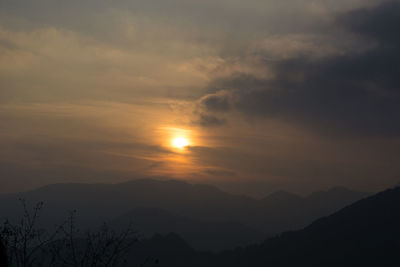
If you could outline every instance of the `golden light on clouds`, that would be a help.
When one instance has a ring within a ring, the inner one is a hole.
[[[189,179],[193,173],[197,172],[204,167],[203,166],[199,166],[192,152],[189,148],[189,146],[196,146],[202,144],[198,136],[199,134],[196,129],[177,126],[170,124],[171,125],[160,126],[155,129],[155,138],[151,140],[154,144],[159,144],[164,148],[161,153],[156,153],[153,160],[160,163],[147,170],[145,174],[159,176],[172,177],[175,179]]]
[[[180,149],[183,149],[189,145],[189,143],[188,139],[187,139],[183,137],[177,137],[173,139],[172,142],[173,147]]]
[[[163,142],[162,140],[163,145],[173,150],[183,152],[187,146],[191,146],[195,144],[196,139],[192,130],[175,127],[171,127],[168,126],[164,127],[160,127],[160,136],[162,136]]]

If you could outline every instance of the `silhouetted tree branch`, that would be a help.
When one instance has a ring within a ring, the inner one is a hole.
[[[20,199],[23,210],[23,216],[15,225],[8,220],[5,221],[1,229],[1,239],[4,243],[4,257],[8,262],[8,266],[14,267],[46,266],[64,266],[83,267],[90,266],[94,267],[99,266],[120,266],[125,262],[124,257],[135,242],[137,242],[137,234],[130,225],[123,231],[119,233],[110,228],[107,224],[103,224],[97,231],[87,231],[82,235],[76,225],[75,218],[76,211],[72,211],[65,222],[56,227],[55,231],[50,234],[43,229],[38,228],[37,223],[40,212],[43,207],[43,202],[40,202],[35,205],[32,212],[29,212],[25,199]]]

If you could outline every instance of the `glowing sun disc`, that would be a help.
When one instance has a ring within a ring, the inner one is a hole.
[[[189,141],[185,138],[181,137],[178,137],[173,139],[172,144],[175,148],[182,149],[189,145]]]

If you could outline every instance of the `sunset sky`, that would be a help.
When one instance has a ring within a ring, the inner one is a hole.
[[[115,183],[137,178],[154,177],[217,185],[224,189],[245,194],[260,195],[279,189],[305,193],[340,185],[359,190],[375,191],[400,183],[400,34],[396,34],[400,23],[400,3],[396,1],[364,0],[285,0],[156,0],[152,1],[136,0],[1,0],[0,9],[0,193],[20,191],[60,182]]]

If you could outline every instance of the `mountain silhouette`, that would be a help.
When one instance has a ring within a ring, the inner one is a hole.
[[[115,219],[111,224],[114,228],[121,229],[125,229],[131,222],[134,229],[140,229],[140,234],[146,237],[152,237],[155,233],[166,234],[173,232],[177,234],[186,240],[190,246],[197,250],[220,250],[248,245],[252,243],[259,242],[266,238],[265,234],[252,228],[239,223],[231,222],[213,222],[201,220],[196,220],[188,217],[182,216],[157,208],[137,208]]]
[[[158,261],[158,266],[175,267],[252,267],[265,266],[278,267],[307,266],[325,266],[330,267],[349,266],[357,266],[370,267],[374,266],[391,267],[400,266],[400,258],[398,253],[400,249],[400,188],[393,188],[364,199],[352,204],[329,216],[320,218],[301,230],[282,233],[276,237],[267,239],[263,243],[217,253],[203,252],[198,252],[193,249],[181,238],[176,234],[158,235],[138,242],[128,255],[127,267],[149,258]]]
[[[146,266],[150,267],[157,266],[167,267],[186,266],[195,266],[198,262],[200,253],[197,252],[193,249],[178,235],[174,233],[169,233],[165,235],[157,234],[150,238],[138,242],[130,249],[129,253],[126,257],[127,262],[126,266]]]
[[[317,220],[302,230],[284,233],[277,237],[269,239],[259,245],[255,245],[240,249],[225,252],[209,258],[207,264],[202,266],[315,266],[400,266],[400,259],[399,255],[400,247],[400,188],[396,187],[361,200],[329,216]]]
[[[368,195],[363,192],[358,192],[349,190],[343,187],[334,187],[334,188],[324,191],[315,192],[305,197],[303,197],[284,191],[277,191],[262,199],[264,212],[269,216],[261,219],[260,225],[268,226],[269,233],[279,233],[283,231],[299,229],[309,224],[314,220],[320,217],[328,215]]]
[[[103,222],[112,222],[136,209],[145,208],[159,209],[179,217],[186,222],[185,238],[197,248],[205,248],[203,244],[193,242],[194,232],[212,234],[209,226],[211,222],[217,228],[222,229],[219,235],[212,235],[222,240],[213,239],[215,244],[208,249],[225,248],[233,248],[237,245],[243,245],[249,242],[257,242],[260,237],[253,238],[255,232],[264,233],[262,237],[268,236],[289,230],[300,229],[319,217],[328,215],[341,208],[367,195],[368,194],[344,189],[316,193],[306,197],[302,197],[287,193],[278,192],[262,199],[258,199],[227,193],[215,187],[206,185],[196,185],[174,180],[163,181],[148,179],[141,179],[118,184],[53,184],[31,191],[19,193],[0,195],[0,215],[15,221],[20,215],[21,208],[17,198],[25,198],[28,204],[34,204],[40,200],[45,203],[39,222],[44,228],[52,228],[64,220],[70,211],[77,210],[76,216],[78,227],[85,229],[93,227]],[[228,229],[237,234],[225,234]],[[155,227],[152,231],[157,232],[160,228]],[[193,228],[189,232],[190,221]],[[164,227],[163,234],[168,231]],[[232,247],[226,247],[230,242]]]

